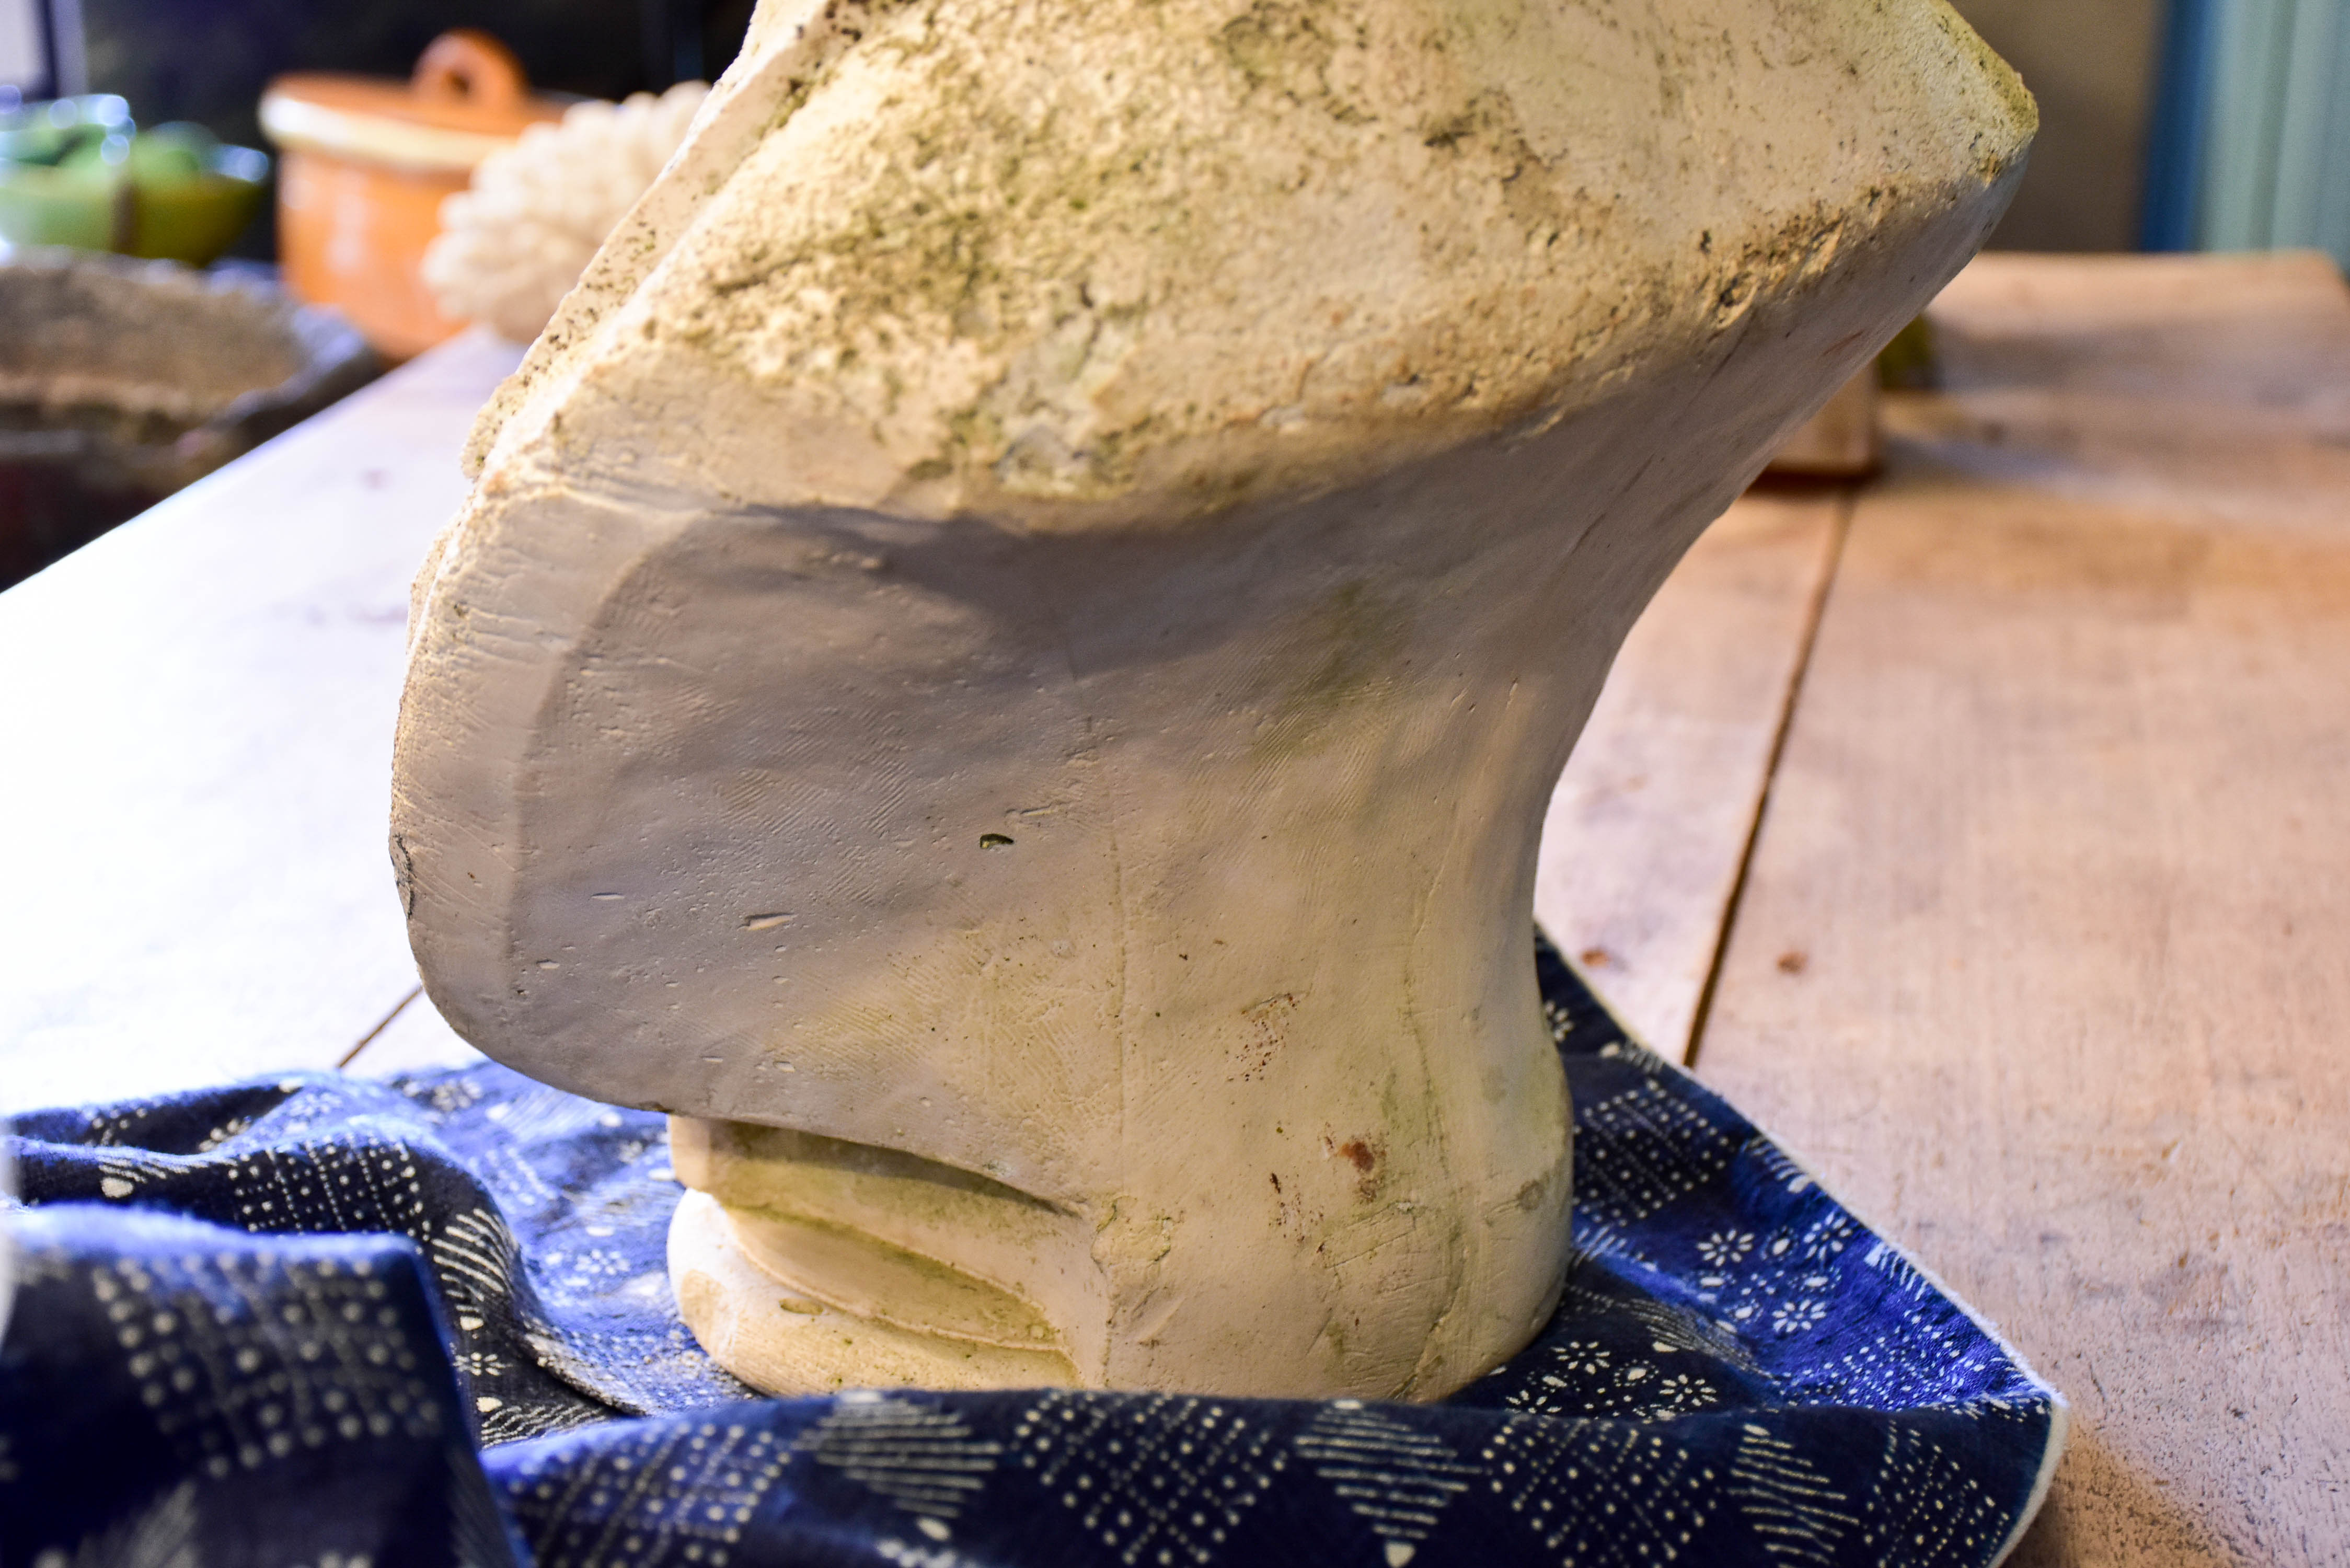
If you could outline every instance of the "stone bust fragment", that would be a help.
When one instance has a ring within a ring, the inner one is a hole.
[[[1544,804],[1627,628],[1677,558],[1799,421],[1912,316],[1980,244],[2019,174],[2034,113],[2014,77],[1938,0],[763,0],[741,60],[478,428],[476,490],[420,576],[396,768],[392,849],[429,993],[462,1034],[515,1067],[588,1096],[670,1111],[681,1180],[671,1271],[687,1320],[717,1358],[759,1386],[1071,1385],[1430,1399],[1505,1359],[1555,1309],[1567,1246],[1568,1107],[1530,964],[1530,885]]]

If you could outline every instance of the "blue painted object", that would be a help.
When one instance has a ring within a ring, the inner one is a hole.
[[[2341,266],[2350,266],[2350,0],[2170,0],[2148,151],[2141,238],[2145,249],[2251,250],[2305,246],[2325,250]]]
[[[2199,248],[2198,210],[2204,177],[2212,93],[2218,0],[2169,0],[2158,69],[2154,104],[2149,124],[2141,214],[2140,249],[2151,252],[2183,252]]]
[[[665,1227],[677,1198],[660,1117],[585,1102],[491,1065],[380,1083],[322,1075],[26,1118],[18,1129],[27,1279],[0,1356],[0,1562],[47,1568],[142,1550],[141,1563],[374,1564],[805,1564],[983,1565],[1534,1564],[1983,1568],[2010,1547],[2036,1504],[2063,1435],[2062,1403],[1998,1339],[1718,1097],[1628,1039],[1546,946],[1537,961],[1576,1106],[1576,1257],[1558,1317],[1520,1356],[1439,1406],[1041,1391],[759,1400],[709,1361],[679,1324],[663,1270]]]

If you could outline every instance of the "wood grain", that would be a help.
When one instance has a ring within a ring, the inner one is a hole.
[[[464,492],[455,458],[473,412],[517,356],[491,338],[466,337],[437,351],[188,490],[0,597],[0,726],[8,762],[0,773],[0,1107],[147,1094],[296,1066],[332,1066],[416,983],[384,851],[391,732],[403,659],[408,578]]]
[[[1841,491],[1750,493],[1706,532],[1665,584],[1627,638],[1549,806],[1537,865],[1536,920],[1647,1044],[1678,1060],[1686,1051],[1767,781],[1770,761],[1847,502]]]
[[[1857,504],[1729,946],[1698,1069],[2005,1330],[2075,1404],[2077,1438],[2017,1562],[2029,1564],[2343,1563],[2350,1547],[2350,307],[2338,277],[2292,259],[2091,264],[1996,258],[1965,275],[1937,307],[1955,385],[1945,396],[1894,400],[1890,474]]]

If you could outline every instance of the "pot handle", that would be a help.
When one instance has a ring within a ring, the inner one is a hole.
[[[522,64],[510,49],[489,33],[471,28],[459,28],[442,33],[420,55],[411,77],[411,89],[421,97],[442,100],[461,100],[494,109],[519,109],[527,95],[528,82]]]

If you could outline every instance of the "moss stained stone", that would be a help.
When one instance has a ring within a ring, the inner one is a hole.
[[[2012,191],[2033,127],[2022,88],[1935,0],[827,0],[764,5],[684,148],[567,303],[475,432],[479,486],[421,576],[393,805],[418,960],[435,1004],[492,1055],[583,1094],[674,1111],[680,1145],[707,1144],[671,1254],[688,1322],[729,1367],[779,1392],[899,1380],[965,1387],[1061,1376],[1086,1386],[1426,1399],[1459,1387],[1527,1342],[1559,1300],[1570,1193],[1566,1101],[1525,943],[1543,807],[1624,634],[1679,556],[1802,420],[1922,306],[1980,244]],[[853,1181],[808,1149],[871,1151]]]

